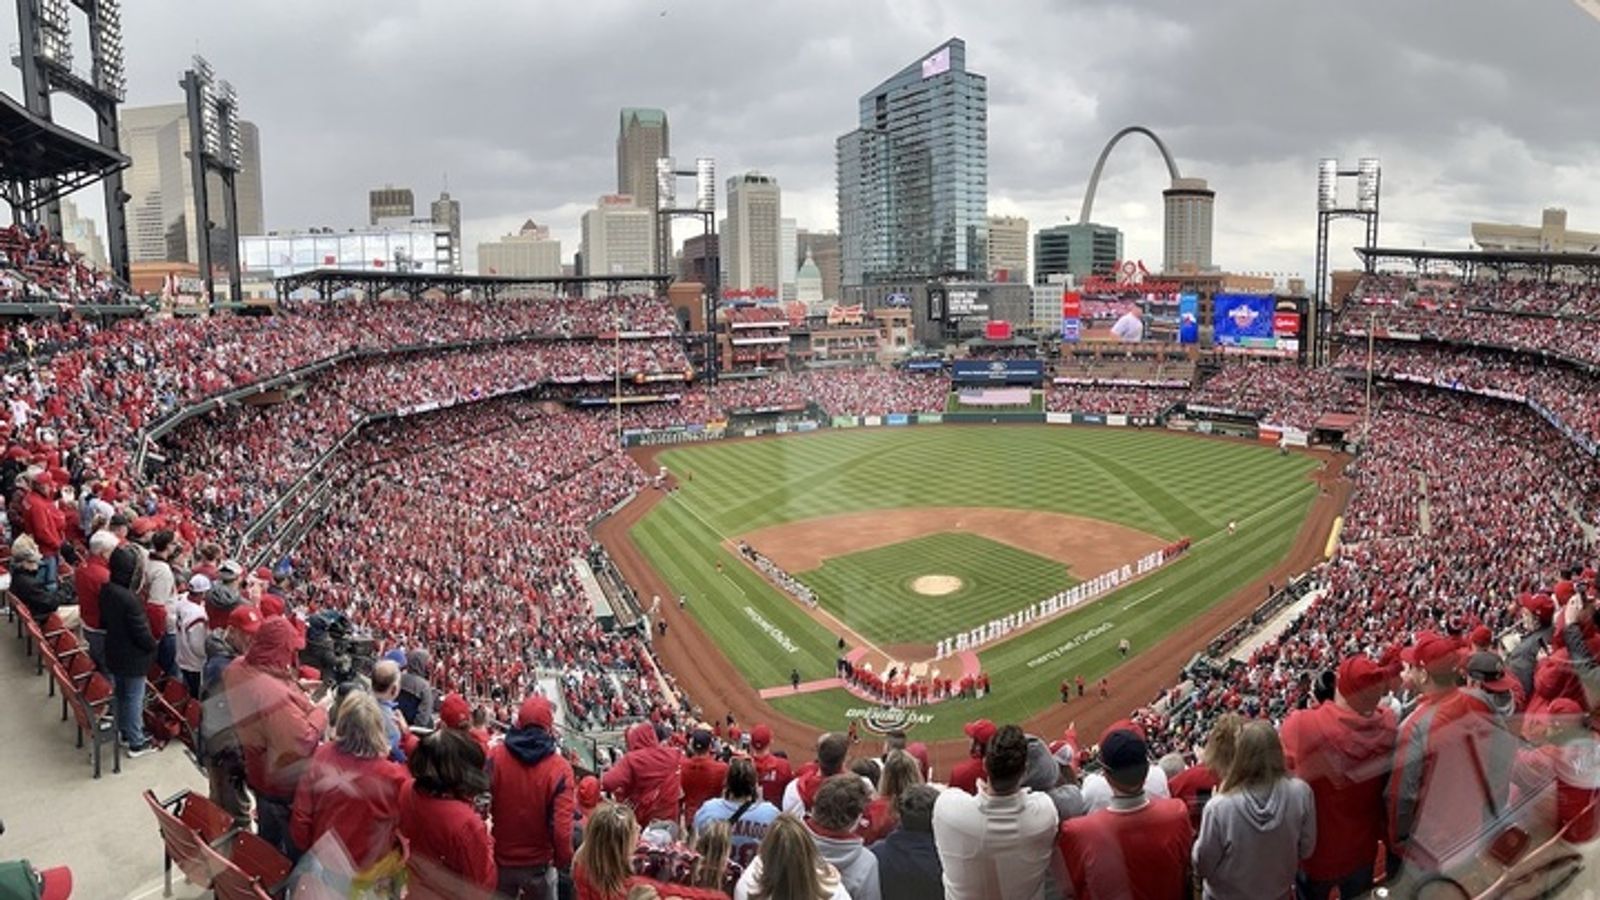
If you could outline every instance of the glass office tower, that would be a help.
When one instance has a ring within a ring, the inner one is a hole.
[[[860,97],[859,126],[835,142],[843,284],[853,285],[951,272],[987,273],[987,88],[984,76],[966,71],[965,42],[953,38]]]

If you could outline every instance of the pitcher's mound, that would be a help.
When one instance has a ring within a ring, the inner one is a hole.
[[[916,578],[911,585],[912,590],[919,594],[927,596],[944,596],[960,590],[963,586],[962,580],[958,577],[946,575],[924,575]]]

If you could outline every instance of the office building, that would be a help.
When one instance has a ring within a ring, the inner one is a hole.
[[[103,271],[109,268],[103,242],[97,231],[96,223],[93,219],[81,216],[74,202],[69,198],[62,198],[61,203],[62,229],[62,239],[83,256],[87,264],[92,268]]]
[[[1028,244],[1029,222],[1026,218],[1011,216],[989,216],[988,221],[987,261],[990,280],[1000,282],[1025,282],[1029,279],[1028,264]]]
[[[983,279],[987,274],[987,88],[984,76],[966,70],[965,42],[952,38],[859,98],[859,126],[836,141],[836,163],[842,278],[845,285],[894,281],[957,272]]]
[[[1173,178],[1171,187],[1163,192],[1165,206],[1163,272],[1172,274],[1214,272],[1212,254],[1214,193],[1203,178]]]
[[[653,272],[665,271],[665,260],[655,260],[656,218],[654,214],[658,204],[656,164],[659,158],[670,156],[670,138],[667,116],[663,110],[650,108],[623,108],[620,113],[617,143],[617,194],[633,197],[639,209],[650,212],[649,223],[651,239],[649,264],[643,271]]]
[[[119,140],[122,151],[130,157],[131,165],[124,173],[124,190],[131,196],[126,208],[131,262],[196,261],[199,255],[194,243],[193,186],[189,156],[189,125],[185,103],[123,108],[119,111]],[[256,124],[241,120],[239,131],[242,158],[235,178],[239,235],[261,234],[265,230],[264,221],[260,135]],[[230,238],[220,227],[226,221],[221,179],[213,174],[209,177],[209,220],[220,226],[213,232],[212,256],[220,266],[230,257]]]
[[[727,262],[727,279],[723,290],[753,291],[759,288],[769,290],[777,297],[781,288],[781,193],[777,180],[772,176],[752,171],[729,178],[727,185],[728,214],[721,235],[720,249]]]
[[[838,300],[841,296],[840,241],[837,232],[827,231],[815,232],[802,229],[797,232],[796,257],[803,259],[810,255],[822,275],[823,299],[830,301]]]
[[[461,240],[461,210],[459,200],[453,199],[447,191],[441,193],[438,199],[433,201],[430,205],[431,220],[437,225],[447,228],[452,238],[452,246],[455,254],[454,271],[458,273],[462,271],[461,260],[462,247]]]
[[[794,300],[796,296],[797,284],[796,280],[799,261],[797,254],[797,239],[798,229],[797,220],[790,218],[780,218],[779,262],[780,298],[785,302]]]
[[[719,234],[699,234],[685,239],[679,261],[679,275],[682,280],[709,286],[716,281],[720,271],[718,261]]]
[[[562,274],[560,241],[551,239],[548,228],[528,220],[516,234],[503,236],[499,241],[479,243],[476,248],[478,275],[525,277],[555,277]]]
[[[584,274],[593,276],[650,274],[652,213],[640,207],[630,195],[613,194],[600,197],[595,207],[583,214],[581,226],[581,251]],[[595,286],[591,292],[596,295],[604,293],[604,288]]]
[[[454,255],[448,230],[425,219],[403,220],[391,217],[388,224],[338,232],[328,229],[276,232],[265,235],[241,236],[240,245],[244,268],[253,275],[277,278],[321,268],[446,274],[450,273]]]
[[[391,185],[369,191],[369,225],[375,226],[383,219],[411,219],[416,215],[413,191],[409,188],[398,188]]]
[[[1475,222],[1471,224],[1472,240],[1482,251],[1510,251],[1556,253],[1600,253],[1600,233],[1567,229],[1567,210],[1559,208],[1547,208],[1542,212],[1541,223],[1537,226]]]
[[[808,252],[797,272],[795,299],[807,305],[807,315],[819,314],[825,302],[822,272]]]
[[[1092,223],[1061,224],[1042,229],[1034,235],[1034,251],[1033,284],[1046,284],[1055,275],[1070,275],[1078,281],[1093,275],[1110,276],[1123,253],[1123,235],[1118,228]]]

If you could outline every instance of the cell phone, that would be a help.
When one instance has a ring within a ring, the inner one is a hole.
[[[1504,866],[1509,868],[1520,858],[1530,842],[1530,835],[1518,826],[1510,826],[1495,837],[1486,850],[1489,857]]]

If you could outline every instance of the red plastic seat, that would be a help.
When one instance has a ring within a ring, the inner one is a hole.
[[[232,829],[232,818],[209,801],[193,792],[185,791],[165,801],[158,800],[148,788],[142,795],[156,817],[164,849],[164,887],[166,897],[171,895],[172,869],[175,864],[188,883],[204,888],[212,887],[214,865],[208,855],[212,843],[228,837]]]
[[[66,697],[68,707],[76,719],[78,734],[77,746],[82,748],[86,733],[92,741],[92,752],[95,778],[99,778],[101,773],[102,746],[108,743],[112,746],[113,772],[120,773],[120,747],[118,743],[114,714],[113,689],[110,680],[96,672],[90,674],[83,684],[81,690],[75,691]]]

